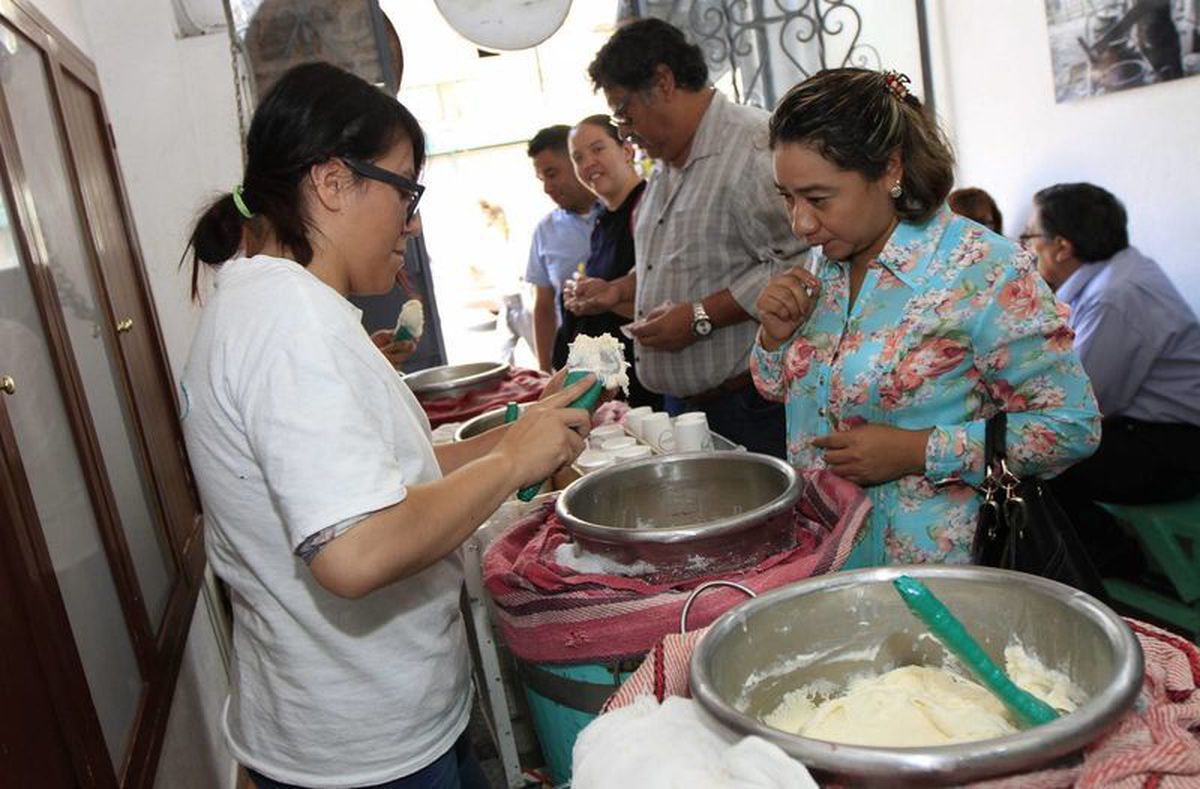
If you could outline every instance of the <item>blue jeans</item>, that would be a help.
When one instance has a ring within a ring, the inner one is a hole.
[[[431,764],[416,773],[364,789],[491,789],[471,745],[467,731],[456,741],[453,747]],[[277,782],[248,768],[246,769],[257,789],[308,789],[304,787]]]
[[[711,430],[751,451],[770,455],[787,460],[785,412],[783,404],[769,401],[760,396],[753,384],[749,384],[741,389],[705,399],[664,396],[664,408],[672,417],[687,411],[701,411],[705,413]]]

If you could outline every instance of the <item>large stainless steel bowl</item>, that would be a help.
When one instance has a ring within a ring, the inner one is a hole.
[[[506,407],[501,407],[478,415],[462,423],[456,430],[454,434],[454,441],[461,441],[471,438],[496,427],[503,425]],[[523,412],[528,404],[520,404],[520,408]]]
[[[1003,570],[965,566],[914,566],[880,568],[832,574],[782,587],[735,607],[716,621],[694,650],[689,668],[692,694],[712,717],[739,735],[758,735],[773,742],[811,768],[852,784],[923,785],[966,782],[990,776],[1030,770],[1091,743],[1129,708],[1140,692],[1144,656],[1130,629],[1113,611],[1085,593],[1043,578]],[[920,748],[880,748],[833,743],[786,733],[760,721],[788,692],[822,679],[842,688],[853,675],[875,674],[906,665],[942,665],[944,651],[898,597],[890,582],[902,573],[921,579],[952,610],[992,658],[1003,666],[1003,649],[1016,639],[1048,667],[1064,671],[1089,697],[1077,710],[1051,723],[1001,738],[947,746]]]
[[[496,385],[506,374],[509,368],[507,364],[495,362],[478,362],[465,364],[447,365],[429,368],[406,375],[403,380],[418,398],[424,400],[445,397],[455,397],[475,388],[486,388]]]
[[[628,565],[641,561],[652,564],[659,577],[704,574],[752,565],[795,544],[793,508],[802,490],[795,470],[783,461],[758,453],[685,453],[638,460],[589,473],[567,487],[557,501],[555,511],[581,548]]]

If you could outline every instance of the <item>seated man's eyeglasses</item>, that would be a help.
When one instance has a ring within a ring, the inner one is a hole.
[[[422,195],[425,190],[425,186],[402,176],[369,163],[349,157],[340,157],[343,162],[352,170],[363,177],[389,184],[395,188],[400,194],[402,201],[406,203],[405,224],[411,222],[416,213]]]

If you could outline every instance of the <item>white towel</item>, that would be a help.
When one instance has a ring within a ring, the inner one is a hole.
[[[694,700],[669,696],[661,706],[651,695],[638,697],[632,704],[600,716],[581,732],[573,748],[573,789],[791,789],[818,789],[807,770],[774,744],[754,736],[737,741],[708,721]]]

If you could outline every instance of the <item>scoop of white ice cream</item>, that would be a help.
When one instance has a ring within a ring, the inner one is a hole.
[[[423,303],[416,299],[409,299],[402,307],[397,322],[395,332],[398,333],[403,329],[407,331],[414,341],[418,341],[423,333],[424,321]]]
[[[628,375],[629,364],[625,359],[623,346],[620,341],[607,332],[598,336],[578,335],[570,345],[566,367],[572,370],[586,370],[594,373],[606,389],[615,389],[619,387],[628,395],[629,380]]]

